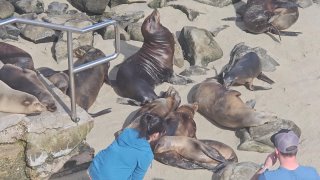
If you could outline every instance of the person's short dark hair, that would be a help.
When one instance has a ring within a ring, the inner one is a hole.
[[[292,130],[282,129],[271,137],[271,140],[276,148],[278,149],[282,156],[292,156],[296,155],[298,150],[299,138]]]
[[[139,129],[140,129],[139,137],[145,137],[148,141],[150,136],[151,135],[158,132],[161,134],[164,132],[165,132],[165,124],[164,119],[154,114],[148,113],[146,113],[142,115],[140,121],[140,125]]]

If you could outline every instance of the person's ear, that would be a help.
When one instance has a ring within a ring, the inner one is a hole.
[[[279,156],[279,151],[276,147],[275,149],[275,153],[278,158]]]

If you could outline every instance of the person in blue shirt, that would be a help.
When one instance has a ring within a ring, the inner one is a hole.
[[[289,130],[281,130],[272,137],[272,140],[275,146],[275,151],[267,156],[265,162],[262,166],[252,178],[251,180],[309,180],[320,180],[320,178],[315,168],[306,166],[299,165],[296,155],[298,150],[299,138],[293,131]],[[280,163],[280,167],[275,170],[271,171],[267,170],[270,168],[277,162],[278,159]]]
[[[94,158],[88,170],[89,177],[93,180],[142,180],[152,161],[154,157],[150,144],[158,140],[165,131],[164,120],[158,116],[147,113],[141,116],[139,128],[136,129],[132,128],[128,128],[124,129],[122,133],[112,143],[112,144],[105,149],[99,152]]]

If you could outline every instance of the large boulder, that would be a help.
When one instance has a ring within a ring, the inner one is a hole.
[[[93,126],[93,122],[91,116],[81,108],[77,106],[77,112],[80,120],[77,124],[70,120],[69,111],[65,108],[70,106],[70,101],[69,97],[64,95],[59,89],[55,88],[51,90],[60,100],[56,101],[58,111],[52,112],[47,111],[35,116],[27,116],[20,114],[16,114],[0,113],[0,172],[1,179],[17,179],[21,180],[28,179],[47,179],[54,173],[61,169],[64,163],[68,161],[73,156],[79,152],[78,146],[83,142],[87,134],[89,133]],[[55,87],[45,79],[43,80],[47,83],[47,87]]]
[[[108,6],[109,0],[68,0],[73,6],[83,12],[85,12],[89,14],[95,15],[96,14],[101,14],[105,11],[107,4]]]
[[[39,14],[44,12],[44,2],[41,0],[19,0],[15,2],[14,5],[16,9],[16,12],[21,13],[19,14],[34,13]]]
[[[194,1],[198,1],[198,2],[213,6],[217,7],[221,7],[219,8],[230,5],[231,4],[237,3],[238,2],[242,0],[196,0]]]
[[[3,19],[5,19],[11,17],[14,13],[14,6],[9,2],[5,0],[0,0],[0,20]]]
[[[195,27],[189,26],[185,26],[181,31],[181,32],[178,39],[181,46],[184,54],[184,58],[189,62],[191,66],[193,65],[197,65],[206,66],[211,62],[216,60],[222,57],[223,55],[223,51],[214,39],[213,35],[208,31],[206,29],[202,29]]]
[[[258,164],[251,162],[242,162],[238,163],[231,163],[226,166],[222,171],[223,172],[215,173],[213,174],[212,179],[213,180],[247,180],[251,179],[256,172],[257,172],[260,167]]]

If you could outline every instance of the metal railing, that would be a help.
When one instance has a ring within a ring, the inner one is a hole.
[[[56,24],[48,23],[40,21],[31,20],[19,18],[10,18],[0,21],[0,26],[13,23],[17,23],[26,24],[43,27],[67,32],[67,46],[68,58],[69,80],[69,84],[71,92],[71,118],[74,122],[78,122],[80,120],[77,116],[76,108],[75,95],[74,73],[76,73],[98,65],[108,62],[114,59],[119,55],[120,47],[120,38],[118,26],[116,20],[107,20],[81,29],[73,27]],[[81,34],[99,29],[113,24],[115,33],[115,51],[111,54],[104,57],[76,67],[74,67],[73,60],[73,54],[72,33],[79,33]]]

